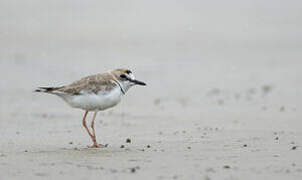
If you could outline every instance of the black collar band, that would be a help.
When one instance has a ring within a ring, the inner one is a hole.
[[[114,80],[118,85],[120,88],[122,93],[125,95],[125,92],[121,85],[118,81],[114,79]]]

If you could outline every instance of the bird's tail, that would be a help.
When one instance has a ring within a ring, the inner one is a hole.
[[[61,88],[63,87],[39,87],[33,92],[39,92],[48,93],[52,93],[52,92],[60,89]]]

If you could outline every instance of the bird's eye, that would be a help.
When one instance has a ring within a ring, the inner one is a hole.
[[[126,78],[126,76],[127,75],[123,74],[119,76],[122,78]]]
[[[126,73],[128,74],[133,73],[129,70],[127,70]]]

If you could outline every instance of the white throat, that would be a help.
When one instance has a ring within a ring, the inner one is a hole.
[[[125,93],[130,89],[130,86],[131,88],[134,84],[128,81],[124,81],[122,82],[118,82],[122,85],[121,86],[123,89]]]
[[[117,80],[114,80],[114,82],[118,85],[121,90],[122,93],[124,94],[129,90],[132,85],[133,87],[133,83],[132,83],[128,81],[121,82]]]

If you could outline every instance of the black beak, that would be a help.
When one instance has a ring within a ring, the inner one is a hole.
[[[135,84],[143,86],[146,86],[146,83],[142,82],[143,81],[133,80],[128,80],[134,83]]]

